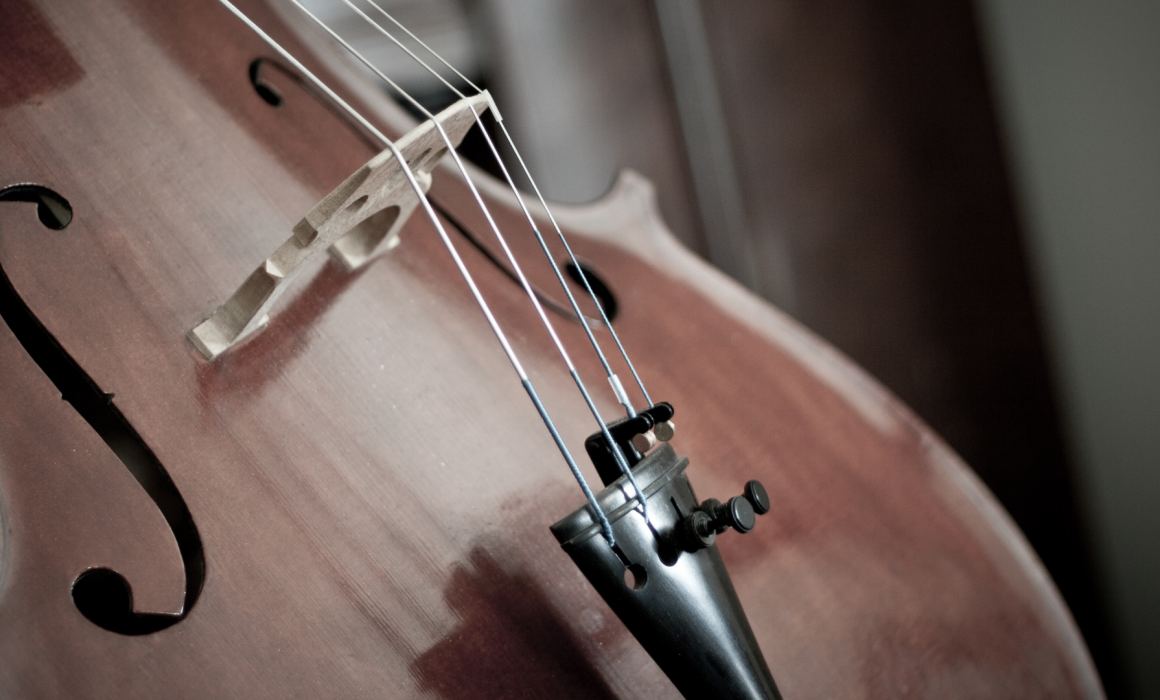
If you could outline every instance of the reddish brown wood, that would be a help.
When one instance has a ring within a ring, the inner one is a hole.
[[[351,275],[329,263],[312,272],[264,332],[211,365],[183,338],[323,194],[371,155],[363,142],[314,98],[287,84],[285,108],[275,110],[254,95],[245,71],[266,48],[213,0],[111,1],[38,5],[45,25],[83,73],[74,83],[0,109],[0,184],[37,181],[70,199],[76,218],[63,232],[43,228],[30,205],[0,202],[0,260],[31,309],[116,403],[172,474],[202,534],[208,570],[204,593],[186,620],[156,634],[126,638],[95,627],[74,609],[67,586],[86,565],[116,566],[134,583],[142,609],[169,610],[181,600],[180,567],[170,534],[142,492],[4,329],[0,329],[0,508],[5,524],[0,562],[0,695],[8,697],[540,697],[674,697],[676,692],[557,546],[546,526],[579,504],[579,494],[427,220],[413,218],[398,249]],[[737,493],[747,478],[761,478],[776,506],[750,536],[722,538],[722,551],[770,666],[786,697],[1100,697],[1100,685],[1068,613],[1025,542],[967,468],[894,398],[824,344],[699,262],[664,234],[645,185],[628,175],[605,203],[560,212],[580,253],[610,282],[621,303],[620,330],[653,394],[678,406],[676,447],[691,457],[690,477],[702,496]],[[461,248],[569,442],[577,448],[593,426],[533,314],[515,286],[464,244]],[[431,195],[475,231],[486,231],[461,182],[444,168]],[[497,193],[497,212],[521,258],[534,261],[535,243]],[[255,2],[245,8],[318,68],[319,60],[269,10]],[[576,325],[559,324],[592,386],[603,381]],[[359,101],[383,123],[401,123],[384,99]],[[611,397],[600,391],[601,410],[615,415]],[[536,265],[536,282],[549,288],[547,271]]]
[[[0,26],[0,65],[4,65],[4,71],[0,73],[0,109],[34,99],[39,95],[59,90],[79,80],[84,72],[56,37],[38,10],[26,2],[5,2],[6,19]]]

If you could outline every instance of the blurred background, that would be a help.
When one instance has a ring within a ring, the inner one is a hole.
[[[1023,529],[1071,607],[1112,698],[1160,698],[1160,289],[1160,4],[1154,0],[947,0],[939,3],[891,0],[380,0],[386,8],[476,82],[492,90],[546,197],[578,204],[601,196],[624,166],[653,180],[667,224],[685,244],[837,346],[902,398],[971,464]],[[339,3],[315,0],[306,3],[430,107],[451,103],[451,95]]]

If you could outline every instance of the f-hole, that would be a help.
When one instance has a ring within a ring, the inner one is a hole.
[[[610,323],[616,319],[619,310],[617,299],[609,287],[601,277],[587,265],[582,264],[578,266],[570,260],[564,264],[565,272],[573,282],[586,291],[584,283],[586,279]]]
[[[205,559],[201,540],[188,508],[165,468],[113,402],[113,394],[104,392],[55,339],[17,293],[5,271],[0,264],[0,315],[29,354],[68,401],[114,452],[158,507],[173,533],[184,565],[186,587],[182,611],[178,614],[140,613],[133,610],[131,585],[121,574],[108,568],[94,568],[80,573],[74,581],[71,591],[75,606],[89,620],[106,630],[127,635],[142,635],[162,630],[184,619],[196,603],[205,581]],[[36,185],[23,184],[0,188],[0,202],[28,202],[36,204],[39,221],[49,229],[62,230],[72,222],[73,212],[67,200],[53,190]]]
[[[263,74],[267,68],[281,74],[307,92],[345,124],[376,154],[382,149],[375,137],[323,94],[312,84],[296,72],[271,58],[260,57],[250,62],[248,70],[249,80],[257,95],[272,107],[279,108],[285,103],[285,99],[279,90],[266,80]]]
[[[265,81],[262,76],[262,68],[267,63],[267,59],[260,58],[254,60],[249,67],[249,75],[251,83],[257,93],[265,102],[274,107],[280,107],[284,104],[284,99],[279,91],[271,84]],[[280,65],[274,63],[275,66],[281,69]]]

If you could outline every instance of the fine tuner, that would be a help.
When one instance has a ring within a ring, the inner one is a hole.
[[[764,487],[759,480],[750,480],[745,486],[743,494],[729,499],[725,504],[713,498],[703,501],[700,506],[681,521],[679,532],[682,546],[689,551],[695,551],[710,546],[714,543],[716,536],[731,528],[742,534],[750,533],[756,525],[756,516],[768,513],[770,509],[770,500]]]
[[[692,512],[685,515],[672,535],[679,549],[694,552],[712,545],[717,535],[730,528],[742,534],[751,532],[756,524],[756,516],[768,513],[771,507],[769,496],[759,480],[751,480],[745,484],[743,494],[729,499],[725,504],[714,498],[706,499]],[[660,402],[634,415],[608,423],[608,430],[631,466],[636,467],[648,452],[662,442],[669,442],[673,437],[676,429],[672,420],[675,410],[669,402]],[[612,483],[620,476],[613,452],[602,431],[589,436],[585,443],[586,450],[606,486]]]

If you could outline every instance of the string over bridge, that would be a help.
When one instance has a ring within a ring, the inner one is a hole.
[[[375,156],[315,205],[293,229],[291,237],[259,265],[230,297],[201,323],[188,333],[189,339],[206,358],[212,360],[267,324],[273,304],[311,259],[326,249],[349,270],[358,268],[379,253],[397,245],[399,231],[419,204],[418,196],[407,180],[400,164],[389,148]],[[432,170],[447,152],[447,145],[431,119],[418,126],[395,143],[424,192],[430,188]],[[483,113],[490,103],[484,94],[460,100],[435,116],[451,143],[457,146],[475,121],[474,113]]]

